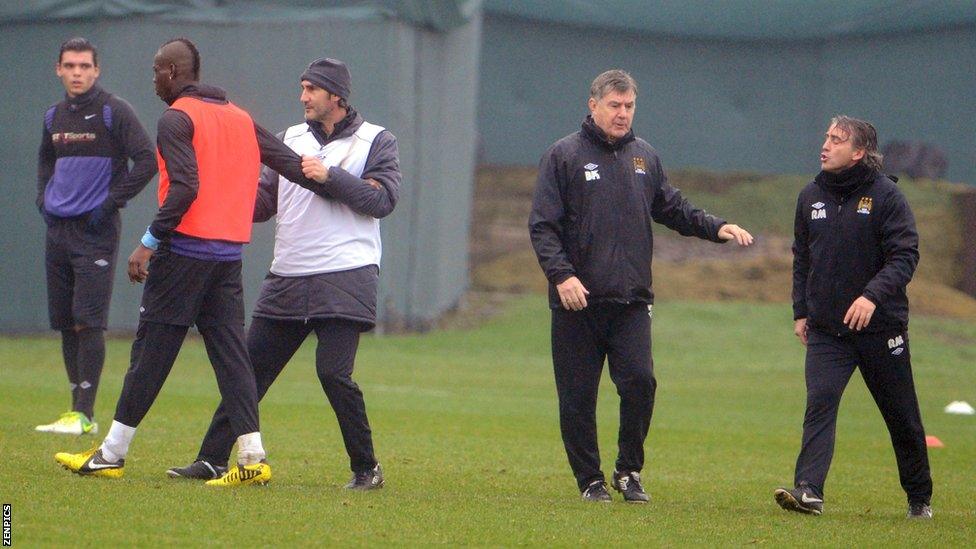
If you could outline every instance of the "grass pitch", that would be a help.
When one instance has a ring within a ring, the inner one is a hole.
[[[951,400],[976,401],[976,324],[913,318],[911,343],[924,423],[947,447],[929,451],[935,480],[934,522],[909,522],[885,426],[858,374],[853,377],[841,408],[836,454],[826,490],[826,513],[820,518],[783,513],[773,502],[772,489],[789,484],[800,438],[804,401],[802,355],[786,305],[659,303],[655,308],[653,345],[659,386],[643,477],[653,500],[646,506],[581,503],[561,445],[548,344],[548,315],[543,298],[535,296],[514,302],[505,313],[474,330],[363,339],[355,377],[364,390],[378,454],[387,476],[386,489],[355,495],[340,489],[350,473],[336,422],[314,375],[311,341],[301,350],[261,405],[262,429],[275,477],[269,487],[219,490],[164,477],[165,468],[191,462],[217,400],[216,386],[201,341],[189,339],[161,395],[137,433],[122,480],[80,478],[58,468],[51,457],[58,450],[85,450],[104,436],[78,438],[32,432],[34,424],[51,421],[68,405],[58,341],[48,338],[0,338],[0,440],[4,461],[0,469],[0,501],[11,504],[13,546],[116,545],[537,545],[912,545],[965,546],[973,544],[976,417],[944,415],[941,408]],[[109,424],[127,363],[129,340],[112,340],[96,412],[104,434]],[[613,469],[618,399],[605,375],[598,414],[604,469]]]

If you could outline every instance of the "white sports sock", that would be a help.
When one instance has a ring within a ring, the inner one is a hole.
[[[109,431],[100,448],[103,456],[107,461],[114,462],[124,459],[128,452],[129,447],[137,428],[125,425],[117,421],[113,420]]]
[[[265,459],[266,453],[263,447],[260,432],[257,431],[239,436],[237,440],[238,450],[238,463],[242,465],[253,465]]]

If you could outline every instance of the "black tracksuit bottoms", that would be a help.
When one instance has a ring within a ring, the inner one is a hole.
[[[152,258],[143,295],[139,325],[132,347],[130,365],[116,409],[115,420],[130,427],[137,427],[149,410],[171,371],[190,325],[195,324],[203,338],[208,356],[215,372],[221,397],[227,405],[233,437],[259,431],[257,392],[245,342],[243,324],[244,310],[241,277],[241,261],[206,261],[160,250]]]
[[[605,360],[620,399],[617,470],[623,472],[640,472],[644,463],[644,442],[648,433],[653,409],[656,386],[651,353],[651,321],[647,304],[593,303],[581,311],[552,309],[552,350],[556,387],[558,395],[561,434],[571,467],[581,492],[592,482],[605,479],[601,468],[596,425],[596,408],[599,385]]]
[[[913,380],[907,331],[895,330],[838,337],[811,329],[808,334],[805,370],[807,393],[807,406],[804,420],[802,446],[796,465],[795,486],[808,485],[818,496],[823,497],[824,484],[833,455],[838,410],[843,392],[856,367],[860,368],[864,381],[880,410],[889,431],[895,454],[901,483],[910,503],[931,502],[932,486],[925,437]]]
[[[286,320],[253,317],[247,338],[248,348],[256,380],[258,400],[262,398],[310,333],[314,331],[318,340],[316,351],[316,369],[322,387],[336,415],[352,471],[357,474],[369,471],[376,467],[372,438],[362,393],[352,376],[362,325],[356,322],[342,319]],[[201,446],[197,459],[207,461],[215,465],[225,465],[235,441],[229,420],[226,396],[217,409]]]
[[[117,212],[97,226],[88,227],[88,215],[55,219],[47,229],[45,260],[50,326],[62,334],[62,353],[72,393],[71,411],[79,411],[94,420],[94,405],[105,358],[105,346],[104,331],[107,325],[121,225],[120,216]]]

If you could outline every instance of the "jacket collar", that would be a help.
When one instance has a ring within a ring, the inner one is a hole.
[[[226,93],[223,89],[218,87],[200,83],[194,83],[188,85],[181,89],[177,95],[177,99],[184,97],[192,97],[212,102],[221,103],[227,102],[227,98]]]
[[[95,83],[89,90],[84,93],[74,97],[72,97],[66,94],[65,99],[69,110],[73,112],[83,109],[89,105],[104,91]]]
[[[620,138],[613,141],[609,140],[604,131],[596,125],[591,115],[587,115],[582,124],[581,131],[584,137],[595,143],[613,151],[619,150],[629,143],[635,140],[635,137],[632,128],[627,134]]]
[[[837,173],[822,171],[815,178],[816,183],[824,189],[839,196],[846,197],[862,186],[874,181],[878,174],[875,170],[871,169],[862,162],[859,162],[852,167]]]
[[[356,132],[362,124],[363,120],[356,110],[350,106],[346,116],[336,124],[331,134],[326,134],[325,130],[321,122],[317,121],[308,121],[307,123],[313,135],[321,146],[325,146],[329,142],[350,136]]]

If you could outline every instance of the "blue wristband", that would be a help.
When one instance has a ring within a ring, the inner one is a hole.
[[[155,251],[158,247],[160,242],[156,237],[154,237],[148,227],[145,233],[141,239],[141,244],[145,247]]]

